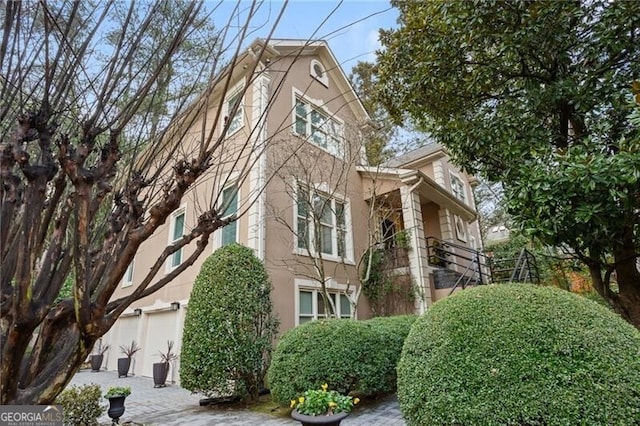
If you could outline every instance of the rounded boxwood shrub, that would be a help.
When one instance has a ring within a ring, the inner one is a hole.
[[[272,344],[279,325],[273,314],[270,296],[271,286],[264,266],[249,248],[236,244],[221,247],[204,262],[193,286],[186,315],[180,359],[181,363],[180,374],[181,386],[193,392],[199,392],[209,396],[234,395],[250,400],[257,400],[270,360]]]
[[[379,380],[383,385],[379,393],[387,393],[396,391],[397,376],[396,370],[402,350],[404,342],[413,324],[417,320],[417,315],[398,315],[400,316],[379,317],[363,321],[375,336],[376,348],[368,355],[375,359],[376,370],[375,374],[376,376],[375,380]]]
[[[582,297],[558,289],[519,284],[503,284],[466,290],[434,304],[425,315],[415,322],[405,342],[398,368],[398,398],[402,413],[408,425],[569,425],[640,424],[640,333],[608,309]]]
[[[94,425],[98,425],[98,419],[106,409],[99,404],[102,396],[100,385],[95,384],[77,386],[74,385],[70,386],[60,393],[56,399],[55,404],[61,405],[63,410],[63,424],[66,426],[85,425],[89,426]]]
[[[284,405],[288,405],[290,400],[301,395],[305,390],[318,388],[325,383],[332,389],[344,394],[356,391],[359,395],[369,395],[394,391],[396,380],[395,370],[404,339],[416,317],[406,316],[394,318],[381,318],[374,321],[360,321],[337,319],[315,321],[303,324],[285,333],[276,347],[268,376],[268,380],[273,399]]]

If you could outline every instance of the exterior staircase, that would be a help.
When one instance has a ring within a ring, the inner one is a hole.
[[[436,289],[451,288],[450,294],[459,288],[463,289],[469,286],[503,282],[539,283],[539,275],[535,255],[523,248],[517,258],[499,259],[489,257],[482,252],[453,243],[440,240],[430,236],[427,240],[427,248],[428,262],[434,269],[434,282]]]

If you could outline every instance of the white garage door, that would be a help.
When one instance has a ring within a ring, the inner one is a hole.
[[[144,360],[142,373],[144,376],[153,377],[153,364],[161,361],[158,351],[166,352],[167,344],[167,340],[174,340],[176,333],[176,322],[178,318],[177,313],[173,311],[168,312],[149,313],[147,319],[147,327],[145,331],[144,354]],[[174,342],[174,354],[178,343]]]
[[[119,327],[117,338],[116,347],[118,351],[118,358],[124,357],[120,350],[120,346],[130,346],[131,342],[135,340],[139,347],[140,343],[137,340],[137,331],[140,317],[129,317],[127,318],[122,318],[118,321]]]
[[[124,318],[119,319],[119,328],[117,336],[116,348],[119,355],[115,358],[121,358],[126,356],[120,351],[120,346],[124,346],[129,347],[134,339],[139,347],[141,345],[137,338],[138,334],[138,326],[141,319],[137,316]],[[135,366],[130,367],[130,373],[136,374],[139,369],[136,365]],[[117,364],[115,368],[117,369]]]
[[[109,351],[108,362],[108,370],[117,370],[117,358],[126,357],[120,350],[120,345],[129,346],[132,340],[136,340],[139,346],[141,344],[137,340],[137,335],[138,325],[140,321],[140,317],[133,316],[135,317],[129,317],[119,318],[112,330],[112,335],[113,337],[110,342],[111,347]],[[129,371],[133,373],[133,369]]]

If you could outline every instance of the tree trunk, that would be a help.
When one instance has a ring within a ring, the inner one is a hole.
[[[640,276],[635,249],[632,238],[630,234],[629,237],[624,239],[623,245],[615,252],[614,257],[616,264],[616,277],[618,285],[618,295],[617,300],[613,307],[620,315],[640,330]]]
[[[626,243],[621,246],[614,254],[615,266],[611,273],[603,273],[601,265],[597,262],[587,263],[591,276],[593,285],[596,290],[620,316],[640,330],[640,272],[638,269],[637,260],[633,246],[633,240],[627,239]],[[611,287],[611,280],[613,274],[618,286],[617,291]]]

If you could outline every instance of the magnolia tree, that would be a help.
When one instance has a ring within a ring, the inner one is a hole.
[[[391,3],[399,9],[399,28],[380,33],[384,50],[379,53],[378,72],[380,93],[391,115],[400,120],[408,117],[446,146],[462,167],[504,184],[506,202],[515,224],[547,245],[562,248],[589,268],[594,288],[615,310],[636,327],[640,327],[640,141],[636,105],[631,98],[640,91],[640,2],[599,0],[555,2],[531,1],[523,2],[395,1]]]
[[[221,168],[229,153],[225,136],[230,122],[219,115],[232,76],[229,71],[241,57],[241,47],[256,11],[255,5],[245,6],[241,15],[238,4],[230,19],[245,18],[239,29],[228,24],[216,31],[202,3],[179,1],[104,3],[63,1],[59,2],[7,2],[1,14],[4,23],[0,44],[0,171],[2,176],[0,218],[1,351],[0,400],[2,404],[50,404],[90,353],[94,345],[131,303],[158,290],[194,263],[207,244],[211,233],[235,218],[221,220],[219,191],[197,200],[197,223],[179,239],[162,250],[141,283],[128,296],[114,299],[113,294],[140,246],[165,222],[202,175],[223,187]],[[242,180],[264,145],[256,146],[255,138],[247,137],[238,150],[255,154],[234,158]],[[189,244],[195,248],[182,264],[165,275],[163,265],[168,257]],[[256,51],[252,67],[258,63],[263,51]],[[237,103],[228,115],[236,116]]]

